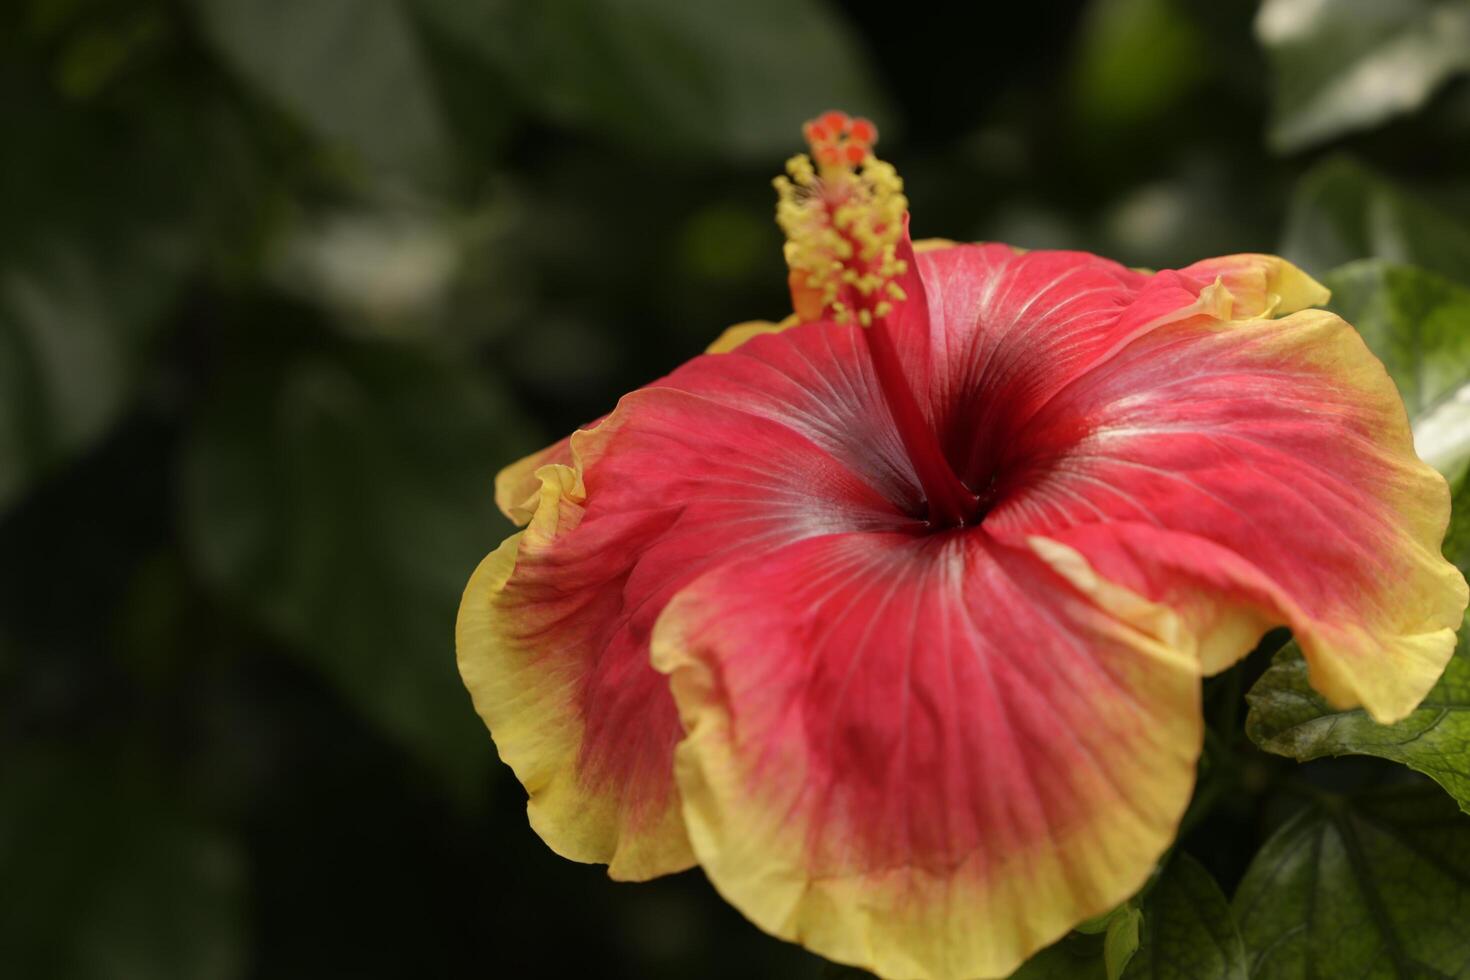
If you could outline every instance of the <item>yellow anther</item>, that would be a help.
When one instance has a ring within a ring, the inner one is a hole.
[[[786,167],[791,178],[797,185],[805,187],[811,185],[816,180],[816,174],[811,161],[805,154],[797,154],[788,159]]]
[[[828,114],[805,128],[818,161],[803,153],[788,159],[785,174],[772,182],[778,194],[777,220],[787,237],[785,256],[796,282],[820,297],[823,311],[835,320],[851,322],[854,305],[859,307],[857,320],[865,325],[892,310],[890,301],[902,302],[907,296],[894,280],[906,273],[906,264],[895,256],[908,206],[901,179],[893,167],[870,153],[877,131],[864,120],[850,120],[840,114]]]

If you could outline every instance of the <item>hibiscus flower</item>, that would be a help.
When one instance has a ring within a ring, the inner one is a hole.
[[[528,791],[530,824],[557,853],[639,880],[700,865],[719,892],[764,930],[886,977],[1000,977],[1074,926],[1133,895],[1171,843],[1191,794],[1202,740],[1201,677],[1227,669],[1278,624],[1294,630],[1322,695],[1388,723],[1412,711],[1445,667],[1467,600],[1463,576],[1439,555],[1450,504],[1445,481],[1415,456],[1405,411],[1391,379],[1347,322],[1318,309],[1328,292],[1288,262],[1266,255],[1235,255],[1151,274],[1085,253],[909,240],[907,205],[895,170],[872,155],[872,124],[831,113],[806,127],[813,154],[792,159],[778,187],[795,316],[731,328],[703,355],[621,400],[611,414],[500,473],[497,501],[524,528],[485,559],[467,587],[458,624],[459,669],[501,753]]]

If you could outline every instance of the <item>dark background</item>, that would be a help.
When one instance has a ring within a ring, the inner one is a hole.
[[[726,325],[789,310],[769,180],[799,146],[799,122],[830,107],[871,115],[910,189],[915,235],[1090,249],[1138,266],[1179,266],[1209,255],[1281,248],[1315,266],[1290,202],[1302,175],[1361,160],[1454,207],[1470,147],[1470,100],[1463,81],[1441,89],[1421,112],[1366,133],[1301,147],[1269,142],[1272,72],[1252,30],[1253,4],[1198,0],[854,5],[656,0],[7,0],[0,28],[0,974],[21,977],[449,976],[820,977],[826,966],[750,927],[694,872],[635,887],[555,857],[525,825],[523,792],[495,754],[454,672],[453,623],[459,592],[476,562],[511,530],[490,503],[497,468],[608,409],[619,395],[695,354]],[[1226,813],[1187,843],[1231,889],[1261,830]]]

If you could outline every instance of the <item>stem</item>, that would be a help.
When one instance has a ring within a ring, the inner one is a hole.
[[[864,331],[880,385],[927,500],[929,522],[937,527],[959,527],[971,520],[978,510],[978,498],[965,487],[946,459],[936,435],[927,422],[909,384],[888,329],[886,318],[878,317]]]

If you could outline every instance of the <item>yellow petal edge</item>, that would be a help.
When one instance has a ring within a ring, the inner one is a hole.
[[[1387,583],[1372,612],[1359,619],[1341,615],[1314,621],[1291,616],[1290,624],[1308,662],[1310,683],[1337,709],[1362,707],[1379,723],[1388,724],[1400,720],[1414,710],[1438,680],[1455,649],[1456,633],[1464,618],[1470,591],[1460,570],[1442,556],[1441,547],[1449,524],[1451,495],[1446,479],[1416,455],[1408,415],[1393,379],[1352,326],[1332,312],[1309,309],[1274,321],[1248,321],[1231,329],[1259,329],[1264,343],[1298,346],[1341,386],[1354,389],[1361,401],[1382,423],[1375,443],[1384,466],[1383,491],[1393,527],[1376,546],[1401,559],[1403,572]]]
[[[554,546],[557,535],[576,526],[586,492],[581,477],[583,461],[598,455],[599,430],[581,430],[572,436],[569,449],[575,465],[549,464],[538,468],[539,497],[526,529],[511,536],[479,565],[464,592],[456,628],[457,659],[461,676],[500,753],[528,793],[527,811],[530,824],[552,850],[573,861],[608,864],[608,875],[619,880],[644,880],[691,867],[693,861],[676,798],[652,819],[630,821],[622,811],[616,794],[580,779],[578,765],[585,728],[577,707],[580,674],[556,666],[542,651],[517,644],[510,620],[514,613],[501,598],[521,555]]]

